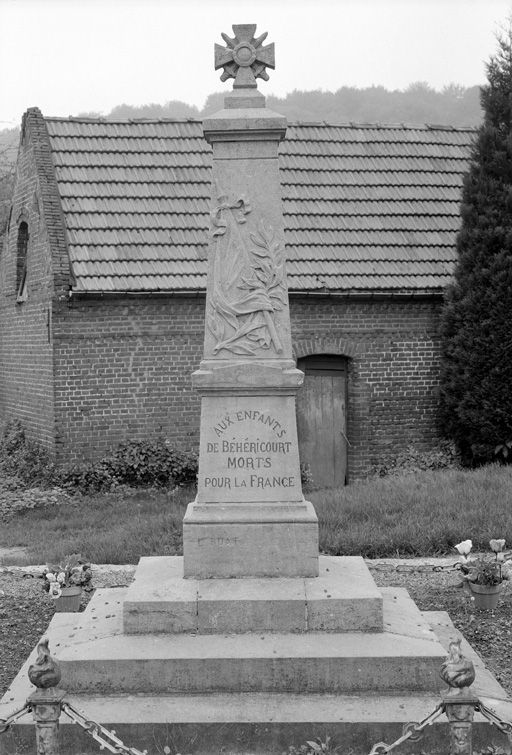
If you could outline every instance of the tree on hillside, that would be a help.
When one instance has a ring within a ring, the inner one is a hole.
[[[436,91],[424,82],[416,82],[404,90],[388,90],[382,86],[372,86],[361,89],[345,86],[333,92],[319,90],[309,91],[294,90],[281,98],[271,94],[267,95],[267,106],[286,116],[289,122],[318,122],[325,121],[329,123],[366,122],[394,123],[398,122],[443,124],[455,126],[479,125],[482,116],[479,100],[479,87],[464,87],[454,84],[447,85],[442,91]],[[200,118],[221,110],[224,106],[225,92],[219,91],[209,95],[202,109],[177,100],[172,100],[163,105],[152,103],[137,106],[125,104],[118,105],[105,117],[109,120],[147,118]],[[98,112],[82,112],[81,117],[102,117]]]
[[[447,291],[442,320],[442,362],[440,408],[441,429],[444,435],[455,440],[466,463],[474,465],[494,459],[512,461],[512,122],[512,24],[507,33],[498,37],[498,50],[487,65],[488,84],[481,89],[481,102],[484,113],[484,120],[476,137],[469,169],[464,181],[461,208],[461,228],[457,240],[458,256],[453,283]]]
[[[199,118],[199,111],[197,107],[178,100],[172,100],[162,105],[154,103],[138,106],[132,106],[125,104],[119,105],[113,108],[107,118],[113,120],[119,119],[142,118],[174,118],[178,119],[185,118]]]
[[[2,237],[6,228],[10,207],[14,182],[17,151],[19,139],[19,128],[12,129],[4,129],[0,131],[0,240]]]

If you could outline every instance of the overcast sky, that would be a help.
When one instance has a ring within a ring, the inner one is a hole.
[[[468,86],[485,82],[485,63],[496,48],[495,33],[512,13],[511,0],[246,0],[0,0],[0,129],[17,124],[25,108],[37,105],[45,115],[66,116],[86,111],[109,112],[116,104],[164,103],[175,98],[202,107],[208,94],[231,87],[221,83],[213,67],[213,43],[223,44],[220,32],[231,34],[232,23],[258,23],[257,32],[269,31],[268,41],[276,44],[276,71],[270,71],[270,82],[259,85],[262,93],[283,96],[294,89],[321,89],[333,91],[344,85],[358,86],[383,85],[391,89],[403,89],[413,81],[425,81],[438,89],[452,82]]]

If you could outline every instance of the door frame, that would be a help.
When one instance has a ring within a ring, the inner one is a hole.
[[[345,442],[345,485],[348,485],[349,475],[350,441],[348,437],[349,413],[349,359],[346,355],[323,353],[325,354],[315,354],[302,356],[297,359],[297,368],[306,374],[313,375],[343,375],[345,379],[345,393],[344,397],[345,415],[345,426],[342,430]]]

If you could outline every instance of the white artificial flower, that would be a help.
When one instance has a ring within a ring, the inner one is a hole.
[[[66,572],[60,572],[57,576],[57,583],[58,581],[61,585],[64,584],[66,578],[65,573]]]
[[[471,551],[472,547],[472,539],[467,539],[454,546],[461,556],[467,557]]]
[[[54,582],[50,584],[49,595],[54,599],[56,599],[61,596],[62,590],[58,582]]]
[[[489,543],[491,550],[495,553],[500,553],[503,551],[505,544],[505,539],[490,539]]]
[[[56,577],[54,573],[50,572],[47,572],[45,576],[48,581],[49,582],[51,583],[56,581]]]

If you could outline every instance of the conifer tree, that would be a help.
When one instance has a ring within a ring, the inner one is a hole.
[[[512,461],[512,24],[507,32],[498,37],[498,50],[487,65],[487,84],[481,89],[481,101],[484,117],[473,148],[469,170],[464,179],[461,208],[461,229],[457,238],[458,255],[453,284],[447,291],[442,320],[442,353],[440,407],[441,429],[443,435],[455,441],[466,463],[474,465],[495,459]]]

